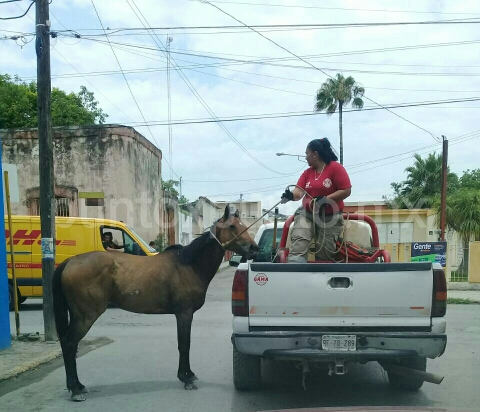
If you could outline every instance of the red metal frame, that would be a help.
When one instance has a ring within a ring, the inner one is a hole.
[[[370,226],[372,234],[372,246],[378,248],[380,247],[378,232],[377,226],[372,218],[366,215],[362,214],[354,214],[344,213],[343,216],[345,220],[353,220],[362,221],[366,222]],[[285,248],[286,246],[290,227],[294,220],[294,215],[288,217],[283,227],[282,236],[280,241],[279,248]],[[391,262],[390,254],[385,250],[381,250],[381,255],[386,263]]]

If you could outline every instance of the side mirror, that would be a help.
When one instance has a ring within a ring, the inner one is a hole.
[[[242,259],[242,256],[240,255],[234,255],[230,258],[229,263],[229,265],[234,267],[238,267]]]

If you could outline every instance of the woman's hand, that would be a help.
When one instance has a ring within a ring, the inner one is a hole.
[[[294,194],[287,188],[283,194],[282,193],[281,199],[281,203],[283,204],[288,202],[294,200]]]

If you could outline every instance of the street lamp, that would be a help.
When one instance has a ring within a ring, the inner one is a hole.
[[[302,162],[306,163],[305,156],[306,155],[298,155],[285,153],[281,152],[282,153],[276,153],[277,156],[290,156],[297,157],[298,160]]]

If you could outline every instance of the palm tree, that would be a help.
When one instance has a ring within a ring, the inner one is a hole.
[[[412,207],[419,208],[431,208],[440,198],[442,178],[442,155],[438,155],[434,153],[431,153],[424,159],[418,154],[413,155],[415,160],[413,165],[406,168],[407,175],[407,179],[400,183],[391,183],[395,193],[395,198],[393,202],[398,208],[408,208]],[[454,173],[449,172],[447,176],[448,185],[447,186],[447,193],[452,193],[458,186],[458,176]]]
[[[327,115],[335,113],[338,106],[339,114],[340,155],[340,163],[343,164],[343,134],[342,123],[343,107],[347,105],[351,102],[351,107],[358,109],[362,109],[364,104],[362,98],[364,94],[365,90],[362,86],[355,82],[354,78],[350,76],[346,78],[340,73],[337,73],[336,77],[327,79],[318,90],[316,96],[316,101],[314,109],[317,112],[326,111]]]

